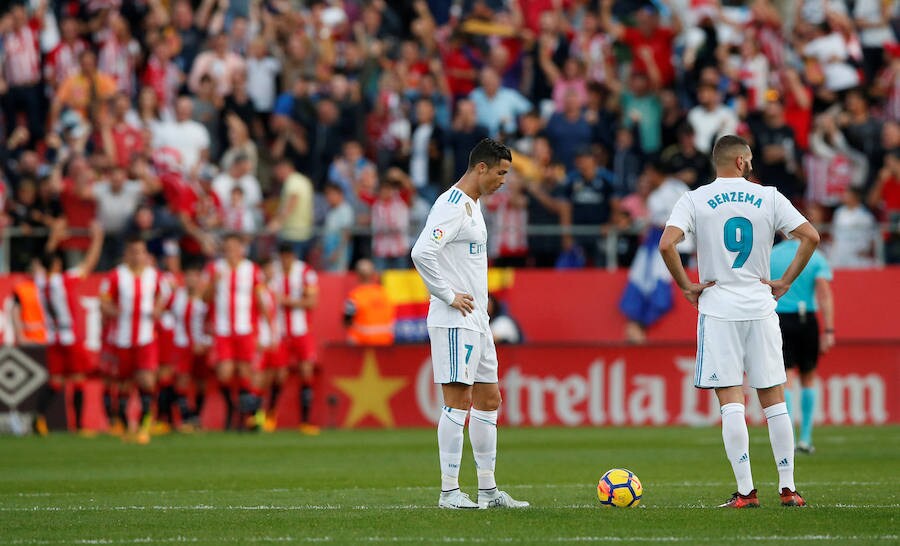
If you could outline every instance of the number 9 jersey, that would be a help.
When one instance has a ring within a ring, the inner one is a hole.
[[[684,194],[676,204],[666,225],[680,228],[685,234],[693,233],[696,237],[700,282],[716,281],[715,285],[703,291],[699,300],[699,313],[719,319],[737,321],[762,319],[773,315],[776,305],[770,287],[759,281],[770,277],[770,257],[776,232],[782,232],[789,238],[792,231],[808,220],[781,194],[773,187],[762,186],[740,178],[718,178],[711,183]]]

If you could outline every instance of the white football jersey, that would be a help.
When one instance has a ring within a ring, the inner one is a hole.
[[[710,184],[684,194],[677,203],[666,225],[677,227],[686,233],[695,233],[700,277],[700,282],[716,281],[715,285],[703,291],[699,300],[699,313],[725,320],[756,320],[768,317],[775,311],[776,303],[769,287],[759,281],[770,277],[770,256],[776,231],[781,231],[786,235],[807,221],[788,200],[773,187],[761,186],[741,178],[718,178]]]
[[[487,229],[479,204],[459,189],[453,187],[437,199],[430,212],[425,226],[412,250],[412,259],[431,295],[427,323],[429,327],[463,328],[485,333],[489,332],[487,309],[488,286],[487,275]],[[457,309],[450,307],[457,292],[473,295],[474,312],[465,316]]]

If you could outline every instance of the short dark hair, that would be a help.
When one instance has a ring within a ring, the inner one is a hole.
[[[205,266],[205,259],[201,256],[193,256],[191,257],[187,257],[183,262],[182,267],[182,271],[202,271]]]
[[[294,254],[294,247],[289,241],[283,241],[278,244],[277,251],[280,254],[285,254],[287,253]]]
[[[503,160],[512,161],[511,151],[507,146],[500,142],[490,138],[483,138],[471,151],[469,157],[468,169],[472,169],[480,163],[484,163],[490,168],[495,166]]]
[[[126,237],[124,242],[125,246],[129,246],[140,243],[142,244],[146,244],[146,238],[141,234],[136,232],[130,234]]]
[[[713,149],[712,156],[713,163],[717,166],[729,163],[737,154],[749,149],[749,143],[743,138],[736,135],[726,135],[718,139]]]
[[[229,231],[224,234],[223,238],[223,242],[229,240],[236,240],[239,242],[243,243],[244,241],[243,235],[241,233],[234,231]]]

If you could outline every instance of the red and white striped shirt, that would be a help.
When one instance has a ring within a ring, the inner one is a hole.
[[[201,298],[191,297],[186,287],[180,287],[174,292],[168,308],[174,319],[174,345],[179,348],[192,348],[195,344],[210,345],[205,329],[208,307]]]
[[[231,268],[225,259],[219,259],[207,266],[207,272],[214,285],[214,292],[212,306],[214,333],[218,336],[245,335],[256,333],[258,309],[256,294],[256,288],[264,283],[259,267],[247,259],[242,260],[235,268]]]
[[[258,338],[260,346],[268,350],[276,348],[280,343],[282,338],[281,333],[281,328],[273,313],[260,313],[258,320]],[[274,287],[264,285],[263,292],[263,296],[270,310],[275,310],[275,296]]]
[[[7,84],[11,86],[21,86],[37,84],[41,79],[40,58],[40,50],[38,40],[38,34],[27,25],[16,31],[9,31],[3,36],[4,56],[4,73]]]
[[[48,275],[39,275],[35,277],[35,283],[38,290],[40,302],[44,312],[47,332],[48,344],[56,344],[64,346],[70,346],[84,339],[84,309],[79,302],[79,294],[82,278],[77,271],[69,271],[62,273],[55,273]]]
[[[115,36],[111,36],[103,42],[98,55],[98,67],[101,72],[110,76],[116,81],[116,90],[131,95],[136,91],[135,74],[136,56],[139,51],[139,46],[135,40],[125,43],[120,42]]]
[[[110,273],[101,286],[101,295],[111,298],[117,305],[119,313],[115,319],[113,345],[120,348],[129,348],[148,345],[156,340],[154,313],[154,308],[159,297],[164,296],[164,285],[157,269],[153,267],[146,267],[136,276],[126,265],[120,265]]]
[[[491,232],[492,236],[489,241],[489,249],[492,257],[510,257],[523,256],[527,254],[527,209],[523,207],[514,207],[512,201],[513,197],[509,191],[500,191],[487,197],[486,201],[488,210],[491,211],[492,227]]]
[[[372,207],[373,255],[377,257],[399,257],[408,255],[410,250],[408,232],[410,221],[410,215],[409,206],[398,194],[389,199],[377,199]]]
[[[79,39],[70,44],[65,42],[61,42],[47,55],[44,65],[44,76],[47,83],[56,86],[61,85],[64,80],[70,76],[78,73],[79,68],[78,56],[86,49],[86,43]]]
[[[300,260],[296,260],[292,263],[289,271],[285,274],[279,262],[276,264],[272,278],[271,285],[278,295],[283,299],[297,300],[302,298],[307,287],[316,287],[318,283],[317,274],[310,266]],[[277,309],[277,321],[281,332],[293,337],[303,336],[309,332],[308,316],[306,309],[296,308],[290,308],[283,305]]]

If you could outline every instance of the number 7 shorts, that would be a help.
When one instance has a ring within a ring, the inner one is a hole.
[[[471,385],[476,382],[481,383],[498,383],[498,361],[495,345],[491,334],[462,328],[428,327],[431,345],[431,355],[435,384],[460,383]]]

